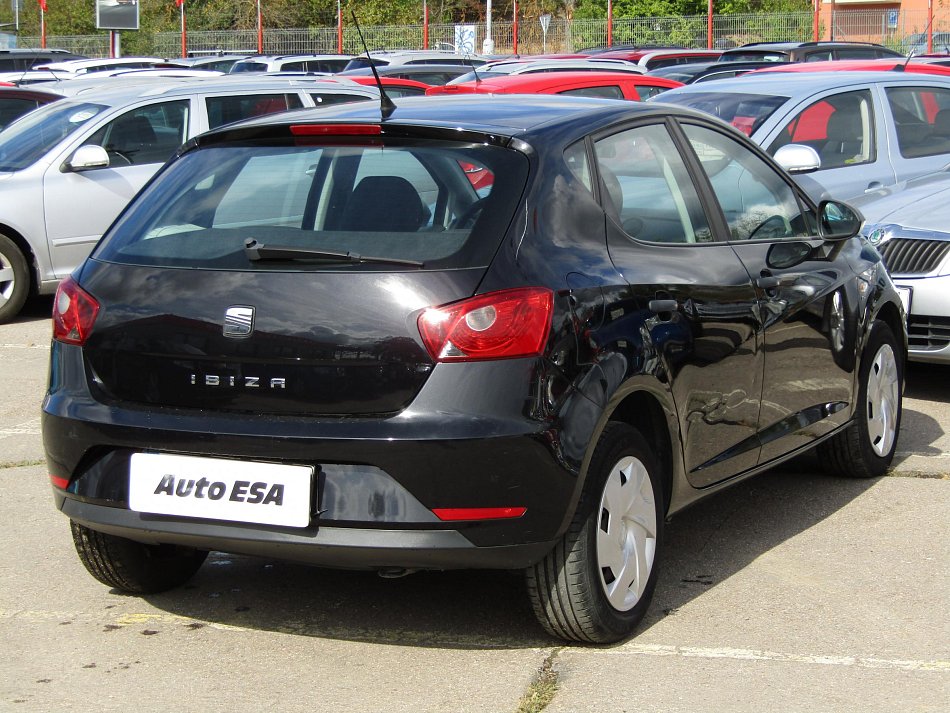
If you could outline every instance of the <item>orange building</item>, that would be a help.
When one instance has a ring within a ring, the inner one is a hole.
[[[910,36],[919,33],[950,32],[950,9],[939,0],[818,0],[820,23],[819,38],[825,40],[831,39],[872,41],[892,45],[907,42]]]

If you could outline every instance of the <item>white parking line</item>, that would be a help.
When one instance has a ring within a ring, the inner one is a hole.
[[[51,346],[47,343],[43,344],[28,344],[6,343],[0,343],[0,349],[30,349],[49,350]]]
[[[15,435],[41,435],[41,423],[40,418],[36,418],[29,421],[18,424],[10,427],[0,428],[0,438]]]
[[[603,654],[617,656],[651,656],[714,659],[727,659],[749,661],[787,662],[862,668],[950,673],[950,661],[938,660],[907,660],[828,655],[796,654],[761,650],[730,648],[714,648],[654,645],[630,643],[616,649],[603,651]]]

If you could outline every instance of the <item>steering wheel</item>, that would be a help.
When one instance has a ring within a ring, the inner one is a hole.
[[[790,223],[784,216],[778,215],[772,215],[757,226],[750,234],[748,239],[753,240],[764,239],[768,240],[786,237],[792,235],[792,231]]]
[[[127,154],[121,151],[114,149],[106,149],[107,153],[110,157],[110,160],[113,155],[119,157],[124,161],[126,165],[134,165],[132,158]]]
[[[462,213],[452,224],[452,228],[456,229],[469,227],[484,208],[488,197],[484,197],[477,200],[470,205]]]

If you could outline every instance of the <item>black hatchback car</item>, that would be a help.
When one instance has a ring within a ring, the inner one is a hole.
[[[122,591],[152,592],[178,586],[196,573],[209,549],[398,575],[419,569],[522,568],[537,617],[550,633],[570,640],[608,642],[630,635],[651,600],[664,543],[663,520],[694,501],[817,445],[837,472],[862,477],[881,475],[892,458],[899,427],[906,341],[901,303],[876,251],[857,235],[861,218],[840,202],[815,206],[763,152],[726,124],[679,108],[574,98],[478,96],[405,100],[391,115],[368,103],[270,116],[204,134],[186,144],[132,203],[55,298],[50,384],[43,408],[44,438],[56,504],[70,519],[78,556],[95,578]]]

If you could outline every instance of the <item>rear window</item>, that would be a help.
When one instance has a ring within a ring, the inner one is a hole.
[[[763,62],[774,62],[779,63],[788,62],[789,58],[787,54],[783,52],[763,51],[748,51],[723,52],[718,61],[739,61],[746,62],[750,61]]]
[[[268,68],[267,64],[263,62],[249,61],[238,61],[231,66],[230,73],[253,72],[265,72]]]
[[[789,98],[784,96],[715,92],[664,93],[659,100],[665,103],[671,103],[705,112],[731,124],[749,137]]]
[[[527,158],[515,151],[491,146],[443,142],[408,143],[391,140],[354,145],[350,138],[347,145],[328,141],[323,145],[298,146],[288,141],[216,146],[190,152],[171,164],[133,203],[93,254],[98,260],[139,265],[232,270],[359,270],[400,269],[400,265],[374,261],[352,263],[325,253],[348,253],[381,260],[407,261],[404,269],[473,267],[488,264],[518,207],[528,172]],[[253,260],[245,246],[249,239],[264,247]],[[286,258],[287,251],[306,251]]]

